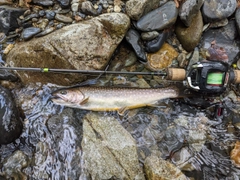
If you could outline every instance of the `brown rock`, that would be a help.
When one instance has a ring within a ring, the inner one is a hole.
[[[202,34],[203,24],[202,16],[200,10],[193,19],[192,22],[189,27],[187,27],[179,20],[178,22],[175,30],[177,37],[185,50],[188,51],[192,51],[196,47],[200,40]]]
[[[183,180],[187,180],[187,178],[179,169],[169,162],[162,159],[155,155],[150,155],[152,156],[147,157],[144,163],[144,167],[146,176],[148,180],[168,180],[172,179]]]
[[[178,52],[170,45],[166,43],[164,43],[160,50],[155,53],[148,53],[147,56],[148,61],[147,68],[154,71],[161,70],[165,68],[166,68],[171,65],[173,59],[174,59],[178,56]]]
[[[116,48],[123,38],[130,24],[130,21],[127,15],[119,13],[111,13],[107,14],[103,14],[95,18],[75,24],[67,26],[43,37],[31,40],[27,42],[17,43],[7,56],[6,62],[11,66],[18,67],[37,67],[42,68],[46,67],[51,68],[68,69],[91,70],[99,70],[105,67]],[[83,80],[83,76],[79,74],[56,74],[50,73],[46,74],[33,72],[16,72],[24,84],[32,82],[53,83],[61,85],[70,85],[79,82]]]
[[[231,160],[233,160],[236,166],[240,168],[240,141],[237,141],[235,144],[234,148],[231,152],[230,156]]]

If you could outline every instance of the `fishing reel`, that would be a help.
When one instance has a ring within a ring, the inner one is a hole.
[[[207,94],[219,94],[224,92],[229,84],[232,83],[240,83],[240,71],[238,70],[234,70],[230,69],[228,64],[223,62],[217,61],[204,61],[193,64],[189,72],[186,74],[185,70],[178,71],[174,68],[169,68],[168,73],[168,79],[174,80],[178,80],[183,79],[184,75],[185,76],[184,80],[184,84],[187,88],[192,90],[196,92]]]

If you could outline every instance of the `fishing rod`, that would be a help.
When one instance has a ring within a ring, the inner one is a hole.
[[[85,70],[67,69],[63,69],[45,68],[35,68],[17,67],[0,67],[0,69],[4,70],[8,70],[25,71],[39,72],[46,73],[50,72],[57,73],[72,73],[89,74],[119,74],[136,75],[150,75],[163,76],[167,76],[167,73],[162,71],[152,72],[134,72],[116,71],[111,71],[93,70]]]
[[[128,72],[124,71],[90,70],[63,69],[45,68],[38,68],[16,67],[0,67],[0,69],[7,70],[26,71],[30,71],[46,73],[50,72],[57,73],[72,73],[91,74],[95,74],[102,75],[106,74],[110,74],[141,75],[145,75],[166,76],[166,80],[178,81],[182,81],[184,85],[192,90],[203,93],[207,94],[222,93],[225,91],[227,86],[231,83],[240,83],[240,70],[235,70],[231,69],[227,64],[220,61],[202,61],[192,65],[190,71],[187,73],[185,69],[179,68],[167,68],[166,71],[148,72]]]

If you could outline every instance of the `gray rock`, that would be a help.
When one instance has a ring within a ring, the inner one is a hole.
[[[138,20],[144,15],[154,9],[156,9],[158,4],[160,0],[140,0],[142,1],[136,0],[130,0],[126,2],[126,12],[129,17],[134,20]]]
[[[33,3],[41,6],[47,6],[45,7],[49,6],[52,6],[54,4],[52,0],[33,0]]]
[[[19,114],[18,110],[13,99],[12,95],[10,91],[0,86],[0,108],[1,106],[0,113],[0,120],[1,118],[0,125],[0,144],[8,144],[12,142],[17,139],[20,135],[22,131],[23,126]]]
[[[170,1],[168,2],[162,6],[148,13],[142,17],[138,20],[136,26],[139,30],[144,31],[162,30],[171,26],[174,24],[177,18],[178,14],[178,8],[177,10],[175,3],[172,1]]]
[[[129,29],[129,30],[126,35],[126,39],[127,41],[132,47],[136,55],[140,61],[141,62],[145,63],[147,62],[147,58],[144,50],[142,45],[141,44],[140,34],[135,30],[133,29]]]
[[[99,15],[98,14],[97,10],[93,7],[93,4],[89,1],[84,1],[83,3],[82,1],[81,7],[81,11],[85,14],[93,16]]]
[[[197,14],[201,7],[204,1],[205,0],[185,0],[187,1],[183,2],[179,9],[179,16],[182,21],[185,25],[189,27],[192,22],[192,20],[196,14]]]
[[[39,28],[34,27],[31,27],[24,29],[21,35],[21,38],[24,40],[29,40],[30,39],[40,32],[41,32],[41,29]]]
[[[141,33],[141,37],[143,40],[148,41],[155,39],[159,34],[157,31],[151,31],[149,32],[145,32]]]
[[[64,15],[60,14],[56,14],[55,19],[61,22],[68,23],[72,23],[72,21],[73,21],[71,17],[68,17]]]
[[[177,36],[177,37],[185,50],[187,51],[191,51],[196,47],[200,40],[202,33],[203,26],[203,22],[200,10],[197,15],[193,18],[192,23],[189,27],[186,27],[183,23],[179,21],[176,26],[175,32]]]
[[[145,179],[141,168],[139,164],[136,145],[135,141],[129,133],[121,126],[117,120],[110,116],[103,116],[97,113],[88,113],[84,119],[83,126],[83,138],[82,142],[83,158],[83,163],[86,171],[90,174],[93,179],[109,179],[114,177],[118,179]]]
[[[53,11],[46,11],[46,18],[49,20],[54,20],[56,13]]]
[[[9,32],[14,30],[19,27],[17,20],[18,17],[23,14],[26,9],[20,8],[15,8],[8,6],[3,5],[5,6],[0,6],[0,32],[5,32],[3,33],[8,34]]]
[[[236,0],[227,0],[229,1],[223,0],[205,0],[204,5],[203,3],[202,14],[205,22],[211,22],[220,20],[228,17],[232,15],[234,12],[237,6],[237,4]]]
[[[236,26],[239,34],[240,36],[240,9],[239,7],[236,11],[235,16],[236,22]]]
[[[159,157],[155,155],[150,155],[152,156],[147,157],[144,163],[145,174],[146,174],[147,179],[155,180],[160,179],[173,179],[182,180],[186,180],[188,179],[179,169],[169,162],[164,160]]]
[[[130,20],[125,14],[117,13],[112,13],[108,14],[103,14],[93,19],[72,25],[66,26],[61,29],[41,38],[35,39],[31,41],[15,45],[15,46],[7,56],[6,62],[12,66],[19,67],[17,66],[26,67],[43,67],[56,68],[75,69],[88,70],[92,69],[99,70],[104,68],[118,45],[122,40],[130,24]],[[64,85],[68,85],[82,81],[85,76],[78,74],[42,74],[27,72],[17,72],[23,83],[36,82],[40,82],[45,83],[50,82]]]
[[[70,5],[71,0],[57,0],[61,7],[64,8],[68,8]]]

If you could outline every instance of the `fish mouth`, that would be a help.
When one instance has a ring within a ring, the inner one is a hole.
[[[65,102],[63,97],[62,97],[57,94],[51,94],[50,98],[50,102],[51,101],[55,103],[60,103]]]

